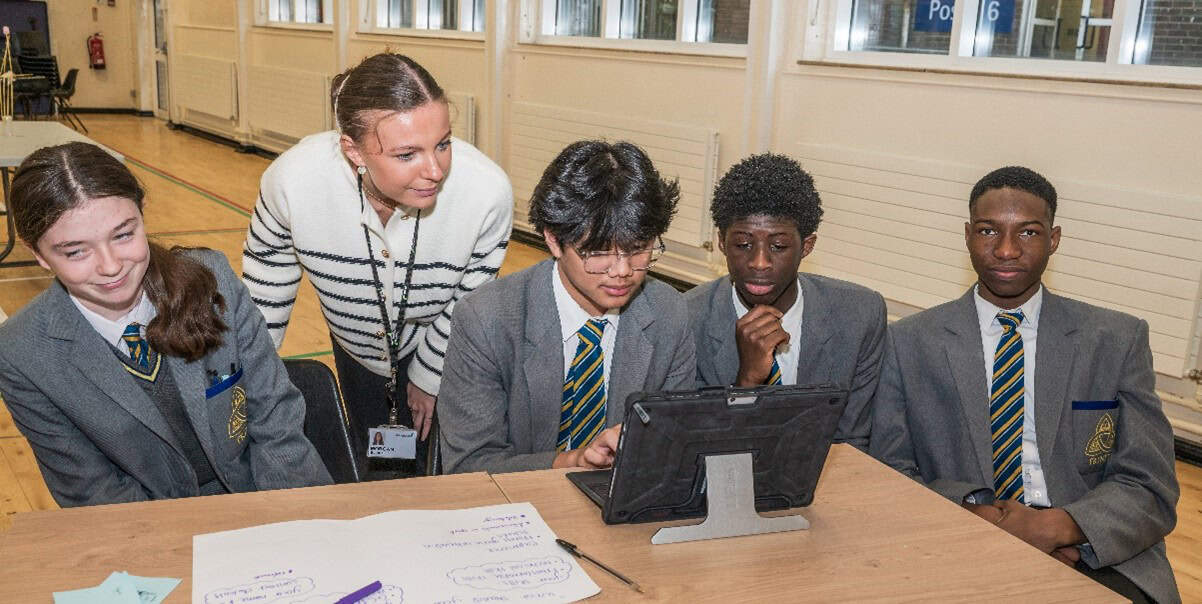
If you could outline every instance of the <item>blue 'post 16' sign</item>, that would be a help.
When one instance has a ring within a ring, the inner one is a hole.
[[[918,0],[915,11],[914,31],[925,32],[936,32],[947,33],[951,31],[953,19],[955,0]]]
[[[952,28],[955,0],[918,0],[915,8],[914,31],[949,33]],[[981,4],[980,24],[982,29],[998,33],[1011,33],[1015,9],[1015,0],[984,0]]]

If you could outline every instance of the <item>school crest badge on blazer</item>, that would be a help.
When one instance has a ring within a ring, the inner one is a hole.
[[[1085,449],[1085,453],[1091,466],[1103,463],[1109,458],[1114,446],[1116,435],[1116,430],[1112,416],[1106,412],[1099,420],[1095,429],[1095,433],[1088,442]]]
[[[228,423],[228,437],[240,443],[244,441],[247,435],[247,401],[245,391],[241,386],[236,386],[232,389],[231,398],[231,411]]]

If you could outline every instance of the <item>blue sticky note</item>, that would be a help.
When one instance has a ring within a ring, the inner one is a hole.
[[[98,586],[84,589],[53,593],[55,604],[141,604],[137,589],[131,576],[123,572],[114,572]]]
[[[124,572],[113,572],[106,580],[96,587],[53,593],[55,604],[159,604],[180,583],[180,579],[164,578],[150,578],[134,576]]]
[[[141,604],[158,604],[164,600],[178,585],[181,581],[180,579],[157,577],[141,577],[131,575],[139,595]]]

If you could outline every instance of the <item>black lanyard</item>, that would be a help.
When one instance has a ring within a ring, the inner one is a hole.
[[[382,285],[376,265],[369,231],[365,223],[363,227],[368,253],[369,264],[371,269],[388,352],[390,371],[387,389],[387,400],[389,407],[389,426],[397,426],[399,408],[395,395],[400,360],[400,339],[404,324],[414,268],[421,214],[419,209],[415,218],[413,236],[406,274],[402,292],[400,310],[397,322],[397,330],[393,332]],[[366,205],[362,184],[362,177],[359,177],[359,189],[361,200],[361,211],[365,209]]]

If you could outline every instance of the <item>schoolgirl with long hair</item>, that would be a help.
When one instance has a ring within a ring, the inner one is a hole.
[[[211,250],[162,247],[148,241],[142,217],[144,190],[126,166],[94,144],[72,143],[37,150],[22,163],[14,175],[9,203],[19,237],[33,252],[38,263],[56,276],[50,286],[0,327],[0,394],[32,448],[49,489],[62,507],[328,484],[331,478],[314,448],[303,434],[304,403],[274,349],[261,314],[222,254]]]

